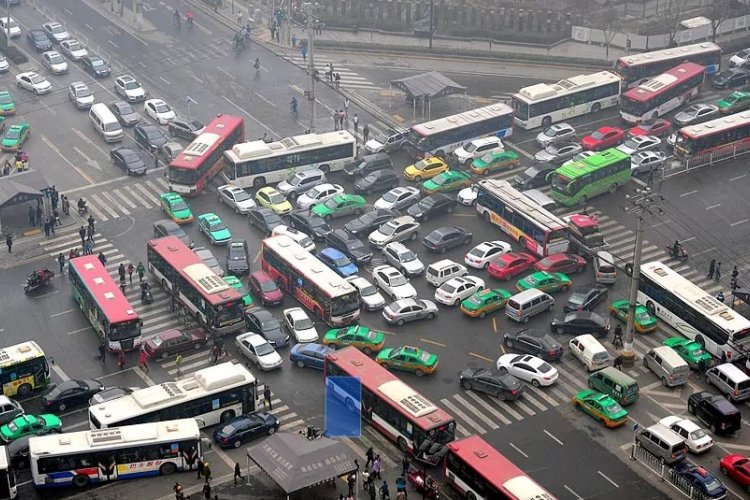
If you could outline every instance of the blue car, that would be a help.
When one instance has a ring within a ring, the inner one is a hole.
[[[319,259],[340,275],[345,278],[359,274],[358,273],[358,267],[344,254],[336,249],[328,247],[321,250],[318,256]]]
[[[278,430],[280,424],[277,418],[272,414],[265,412],[258,412],[236,417],[226,422],[215,429],[213,437],[215,442],[222,447],[230,447],[239,448],[243,443],[258,437],[266,435],[271,435]]]
[[[322,370],[324,367],[324,362],[326,355],[335,351],[331,348],[322,344],[310,343],[304,343],[293,346],[290,352],[290,361],[301,368],[308,367]]]
[[[696,490],[700,492],[707,499],[722,499],[726,497],[727,491],[724,485],[719,480],[703,467],[697,466],[687,461],[682,464],[675,467],[675,473]]]

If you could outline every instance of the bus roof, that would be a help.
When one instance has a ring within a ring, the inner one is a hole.
[[[278,255],[282,256],[296,270],[307,279],[312,281],[330,297],[336,297],[352,293],[356,293],[356,289],[347,281],[312,254],[304,249],[287,235],[278,235],[264,239],[262,245],[268,248]]]
[[[222,304],[231,301],[242,300],[241,294],[226,283],[218,276],[189,248],[177,236],[168,236],[150,240],[147,245],[158,253],[168,264],[177,269],[180,274],[202,293],[203,297],[213,306]]]
[[[511,107],[503,103],[498,103],[487,106],[463,112],[450,116],[418,124],[411,127],[411,131],[423,137],[460,127],[473,123],[504,115],[511,115],[513,112]]]
[[[620,82],[621,78],[612,72],[602,71],[597,73],[580,75],[561,80],[554,84],[540,83],[520,89],[513,97],[520,100],[528,103],[532,103],[575,93],[583,90],[608,84]]]
[[[170,167],[189,169],[195,169],[199,163],[196,159],[199,159],[212,153],[224,138],[232,134],[235,129],[244,126],[244,119],[240,116],[219,114],[207,125],[203,133],[196,138],[170,163]]]
[[[721,49],[717,44],[708,42],[694,44],[678,47],[674,47],[660,50],[621,57],[618,61],[618,65],[631,66],[638,66],[649,63],[683,57],[688,57],[697,54],[714,51],[721,51]]]
[[[121,290],[109,274],[96,255],[86,255],[71,259],[69,263],[96,301],[110,323],[118,323],[138,319],[138,315],[134,310]]]
[[[20,362],[39,358],[45,355],[39,345],[34,341],[27,341],[18,344],[0,349],[0,369],[2,369]]]
[[[712,135],[712,134],[739,127],[750,125],[750,110],[722,117],[695,125],[691,125],[680,129],[680,135],[689,138],[695,138]]]
[[[143,445],[148,445],[154,442],[187,439],[200,440],[200,430],[196,419],[185,419],[139,424],[99,430],[91,430],[32,437],[29,441],[29,450],[31,455],[35,457],[78,453],[85,452],[96,453],[100,448],[113,449]]]
[[[570,164],[561,166],[555,170],[555,174],[563,176],[570,180],[573,180],[616,162],[622,161],[628,159],[629,155],[615,148],[611,148]]]
[[[250,141],[234,145],[231,150],[225,151],[225,156],[235,163],[253,160],[290,153],[302,152],[318,148],[340,144],[354,143],[356,139],[346,130],[317,134],[313,133],[284,138],[279,141],[268,143],[262,140]]]
[[[705,67],[691,62],[685,62],[671,69],[660,75],[653,77],[640,85],[631,89],[624,93],[623,97],[635,101],[645,101],[674,87],[681,83],[705,72]]]
[[[513,209],[522,213],[532,218],[541,227],[550,231],[555,231],[567,228],[567,224],[561,219],[547,210],[524,194],[513,187],[508,181],[496,179],[485,179],[478,182],[479,187],[483,188],[498,197]]]
[[[359,378],[362,385],[368,388],[371,392],[380,394],[384,399],[390,400],[394,407],[398,408],[400,412],[412,420],[423,429],[427,430],[439,427],[453,422],[453,418],[443,410],[406,384],[394,374],[382,367],[355,347],[347,347],[327,355],[327,362],[331,362],[353,377]]]

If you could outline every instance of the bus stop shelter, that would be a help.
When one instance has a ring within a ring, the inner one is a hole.
[[[427,115],[429,118],[432,99],[455,94],[466,94],[466,87],[460,85],[438,72],[434,71],[391,81],[390,85],[400,90],[406,94],[407,102],[411,102],[413,106],[413,114],[416,115],[416,106],[418,100],[422,105],[422,114],[425,115],[425,106],[427,106]]]
[[[42,176],[38,175],[31,175],[33,172],[23,174],[19,175],[7,176],[0,178],[0,231],[2,228],[2,217],[15,207],[36,200],[43,199],[43,195],[40,189],[42,185],[46,186],[46,182]],[[22,217],[26,214],[25,207],[22,210]]]

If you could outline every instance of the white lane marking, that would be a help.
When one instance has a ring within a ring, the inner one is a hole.
[[[493,416],[498,420],[502,422],[507,425],[511,425],[511,420],[510,420],[499,412],[479,396],[472,391],[466,391],[466,395],[477,402],[481,406]]]
[[[119,189],[115,189],[111,192],[114,194],[118,197],[128,205],[129,205],[131,209],[136,209],[137,207],[133,202],[122,193],[121,193]]]
[[[729,179],[730,182],[733,182],[741,179],[746,177],[747,175],[748,174],[743,174]]]
[[[49,317],[52,318],[67,314],[79,310],[77,309],[71,309],[64,311],[50,315]]]
[[[742,220],[735,222],[729,225],[731,226],[729,227],[733,227],[748,222],[749,219],[742,219]]]
[[[600,471],[598,469],[597,473],[614,486],[614,487],[619,488],[619,485],[606,475]]]
[[[159,76],[157,77],[165,83],[165,84],[170,85],[172,84],[167,80],[161,76]]]
[[[723,204],[719,203],[717,204],[711,205],[706,207],[705,210],[711,210],[715,208],[719,207]]]
[[[564,488],[568,491],[573,495],[575,496],[576,500],[583,500],[583,498],[568,486],[564,484]]]
[[[112,40],[108,40],[108,43],[115,47],[115,48],[119,48],[119,46],[114,42]]]
[[[90,25],[86,23],[86,24],[83,25],[92,31],[94,31],[94,28]]]
[[[515,450],[525,458],[529,459],[529,456],[525,453],[513,443],[511,442],[507,443]]]
[[[234,78],[233,75],[228,72],[222,68],[218,67],[217,70],[223,73],[228,77],[230,78]]]
[[[70,380],[70,377],[56,364],[52,364],[51,367],[60,378],[64,381],[66,381]]]
[[[454,394],[453,398],[460,403],[465,407],[470,410],[481,420],[493,430],[498,428],[499,426],[477,409],[464,399],[458,394]]]
[[[107,192],[101,192],[102,196],[108,199],[108,200],[112,205],[113,206],[117,206],[121,212],[125,215],[130,215],[130,211],[117,201],[111,193]]]
[[[462,411],[455,405],[447,399],[442,399],[441,402],[451,410],[455,414],[462,418],[466,423],[472,427],[481,434],[485,434],[487,431]]]
[[[276,106],[275,104],[257,92],[254,92],[255,95],[265,102],[271,106],[275,108]]]
[[[89,330],[92,328],[90,326],[78,330],[72,331],[67,333],[67,335],[74,335],[74,334]]]
[[[191,73],[190,75],[191,77],[192,78],[201,84],[204,84],[204,81],[202,80],[197,76]]]
[[[222,96],[224,100],[233,106],[247,115],[248,117],[273,134],[278,137],[282,137],[282,136],[258,120],[254,116],[244,109],[229,99],[225,96]]]
[[[679,197],[684,197],[689,196],[698,192],[698,190],[694,190],[690,191],[680,194]]]
[[[551,433],[545,429],[542,431],[552,439],[558,443],[559,445],[564,446],[564,443]]]
[[[107,211],[111,218],[119,218],[119,214],[111,208],[110,208],[108,203],[103,200],[97,194],[93,194],[89,197],[94,201],[102,208]]]
[[[159,206],[160,202],[158,198],[147,190],[142,184],[135,184],[133,187],[138,190],[149,199],[149,201],[153,202],[155,206]]]

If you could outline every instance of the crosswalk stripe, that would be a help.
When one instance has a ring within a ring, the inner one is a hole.
[[[507,401],[500,407],[505,411],[511,415],[516,421],[521,421],[524,417],[520,413],[515,410],[513,406],[519,401],[515,400],[510,402]],[[522,399],[525,396],[521,396]],[[525,395],[525,390],[524,393]]]
[[[655,260],[665,260],[666,254],[662,249],[658,249],[651,252],[644,252],[642,255],[642,260],[643,262]]]
[[[558,402],[553,399],[546,394],[546,389],[544,390],[540,388],[531,387],[533,388],[531,388],[535,393],[535,394],[546,401],[549,405],[554,406],[552,407],[558,406]]]
[[[570,398],[564,394],[562,390],[558,387],[552,387],[550,389],[557,397],[564,401],[566,401]]]
[[[285,430],[293,430],[300,429],[306,426],[306,422],[302,419],[298,419],[291,422],[288,422],[284,424]]]
[[[151,193],[141,184],[134,184],[133,187],[138,189],[149,201],[153,202],[155,206],[159,206],[159,200]]]
[[[456,415],[460,417],[465,423],[472,427],[481,435],[487,432],[477,423],[462,411],[455,405],[447,399],[442,399],[441,402],[447,407]]]
[[[112,206],[117,206],[121,212],[125,215],[130,215],[130,211],[117,200],[114,197],[111,193],[107,192],[102,192],[102,196],[106,198],[110,201]]]
[[[506,417],[502,414],[498,412],[495,408],[488,403],[481,397],[472,391],[466,391],[465,393],[467,397],[469,397],[475,401],[498,420],[502,422],[507,425],[511,425],[511,420]]]
[[[129,195],[135,198],[143,207],[147,208],[151,208],[148,202],[142,198],[139,194],[134,191],[136,190],[131,189],[129,193]]]
[[[532,385],[527,388],[524,400],[527,401],[537,408],[540,411],[546,411],[547,408],[534,398],[531,394],[531,392],[534,392],[536,388]]]
[[[476,417],[477,417],[481,420],[493,430],[498,428],[499,426],[490,419],[480,411],[472,411]],[[473,408],[473,406],[468,403],[460,394],[456,394],[452,397],[460,403],[467,409]]]
[[[133,202],[118,189],[116,189],[112,192],[116,195],[124,202],[129,205],[131,209],[136,209],[137,207]]]
[[[169,185],[167,181],[165,180],[163,176],[161,176],[153,178],[156,182],[162,186],[162,194],[169,191]]]
[[[87,203],[87,205],[89,209],[93,214],[98,222],[105,222],[109,220],[109,219],[103,212],[98,209],[94,203]],[[94,196],[96,195],[92,195],[92,199]]]
[[[154,185],[154,183],[150,180],[146,180],[145,182],[153,191],[159,195],[163,194],[162,193],[162,191],[161,187]]]
[[[287,405],[280,405],[281,401],[279,397],[275,399],[272,396],[271,403],[272,406],[277,405],[273,410],[268,410],[268,412],[275,415],[276,414],[284,412],[290,409]]]
[[[55,256],[64,249],[66,250],[74,246],[80,245],[80,239],[79,237],[73,238],[68,241],[67,242],[49,246],[44,246],[44,250],[49,251],[54,249],[55,250],[49,253],[50,256]],[[95,248],[99,248],[105,240],[100,238],[97,245],[97,241],[95,238]],[[106,242],[102,248],[108,248]]]
[[[92,200],[96,202],[97,205],[104,210],[109,214],[111,218],[117,218],[120,216],[113,209],[96,194],[91,195]]]

